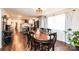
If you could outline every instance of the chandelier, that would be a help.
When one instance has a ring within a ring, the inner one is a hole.
[[[43,14],[45,12],[45,8],[34,8],[34,12],[38,14]]]

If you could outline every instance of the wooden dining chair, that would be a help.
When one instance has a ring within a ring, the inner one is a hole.
[[[55,44],[57,39],[57,34],[56,33],[52,33],[48,36],[50,36],[49,40],[39,42],[41,43],[41,47],[40,47],[42,51],[49,51],[51,48],[53,52],[55,48]]]
[[[32,45],[32,38],[34,35],[34,33],[33,32],[29,32],[27,35],[27,41],[28,47]]]
[[[50,35],[49,33],[50,39],[51,40],[53,41],[51,43],[52,47],[53,52],[55,48],[55,44],[57,39],[57,33],[51,33]]]
[[[51,40],[45,40],[47,41],[42,41],[41,44],[40,51],[49,51],[51,47]]]
[[[3,40],[6,45],[13,43],[12,42],[12,37],[10,36],[6,36]]]
[[[51,32],[51,29],[47,29],[49,28],[46,29],[48,34],[52,33]]]
[[[30,27],[26,26],[22,29],[22,33],[25,35],[27,35],[28,32],[29,34],[29,28]]]
[[[12,32],[10,31],[3,31],[2,33],[2,37],[3,41],[2,39],[2,45],[8,44],[12,43]]]
[[[33,37],[32,36],[31,46],[31,50],[35,51],[39,51],[40,47],[40,44],[38,40]]]

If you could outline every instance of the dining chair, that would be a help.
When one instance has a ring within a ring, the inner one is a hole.
[[[52,49],[54,52],[55,46],[55,45],[57,38],[57,33],[52,33],[48,35],[50,36],[50,40],[52,40],[51,45],[52,43]]]
[[[31,46],[32,42],[32,38],[34,35],[34,33],[33,32],[29,32],[27,35],[27,41],[28,47]]]
[[[51,47],[51,40],[48,40],[40,42],[41,46],[40,47],[40,51],[49,51]]]
[[[26,26],[22,29],[23,34],[26,35],[27,35],[28,32],[29,34],[29,28],[30,27]]]
[[[12,32],[10,31],[3,31],[3,35],[4,37],[9,36],[13,35],[12,34]]]
[[[33,37],[32,36],[31,48],[31,50],[35,51],[39,51],[40,49],[40,42],[36,39]]]
[[[2,36],[3,42],[2,40],[2,45],[8,44],[12,42],[12,32],[10,31],[4,31],[2,32]]]
[[[48,36],[50,36],[49,40],[39,42],[41,43],[41,48],[40,46],[41,51],[48,51],[52,49],[53,52],[55,48],[55,44],[57,39],[57,33],[52,33]]]
[[[52,33],[51,32],[51,29],[47,29],[49,28],[46,29],[48,34]]]
[[[11,44],[12,42],[12,37],[10,36],[6,36],[3,40],[5,44]]]

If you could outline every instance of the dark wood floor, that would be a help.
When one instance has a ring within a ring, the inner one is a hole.
[[[27,41],[27,37],[25,37],[22,33],[16,32],[14,32],[13,37],[12,41],[13,39],[13,43],[12,43],[8,45],[4,45],[2,49],[0,50],[3,51],[30,51],[30,46],[28,49]],[[57,41],[55,45],[55,51],[75,51],[75,47],[74,49],[73,47],[69,45],[64,43],[65,42]]]
[[[76,49],[72,46],[68,44],[66,44],[66,43],[61,41],[57,41],[55,45],[55,51],[76,51]]]

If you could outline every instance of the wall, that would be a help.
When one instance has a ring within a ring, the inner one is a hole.
[[[73,13],[67,13],[66,16],[66,31],[69,27],[70,28],[74,31],[79,31],[79,12],[75,12]]]
[[[79,31],[79,12],[74,12],[72,13],[66,13],[66,27],[65,25],[66,30],[70,28],[72,29],[72,33],[74,31]],[[68,44],[68,36],[66,36],[66,40]]]
[[[79,13],[74,13],[72,21],[72,27],[73,31],[79,31]]]
[[[1,8],[0,10],[0,48],[2,48],[2,26],[1,15]]]
[[[57,40],[61,41],[66,42],[65,37],[65,35],[64,30],[56,30],[57,34]]]

